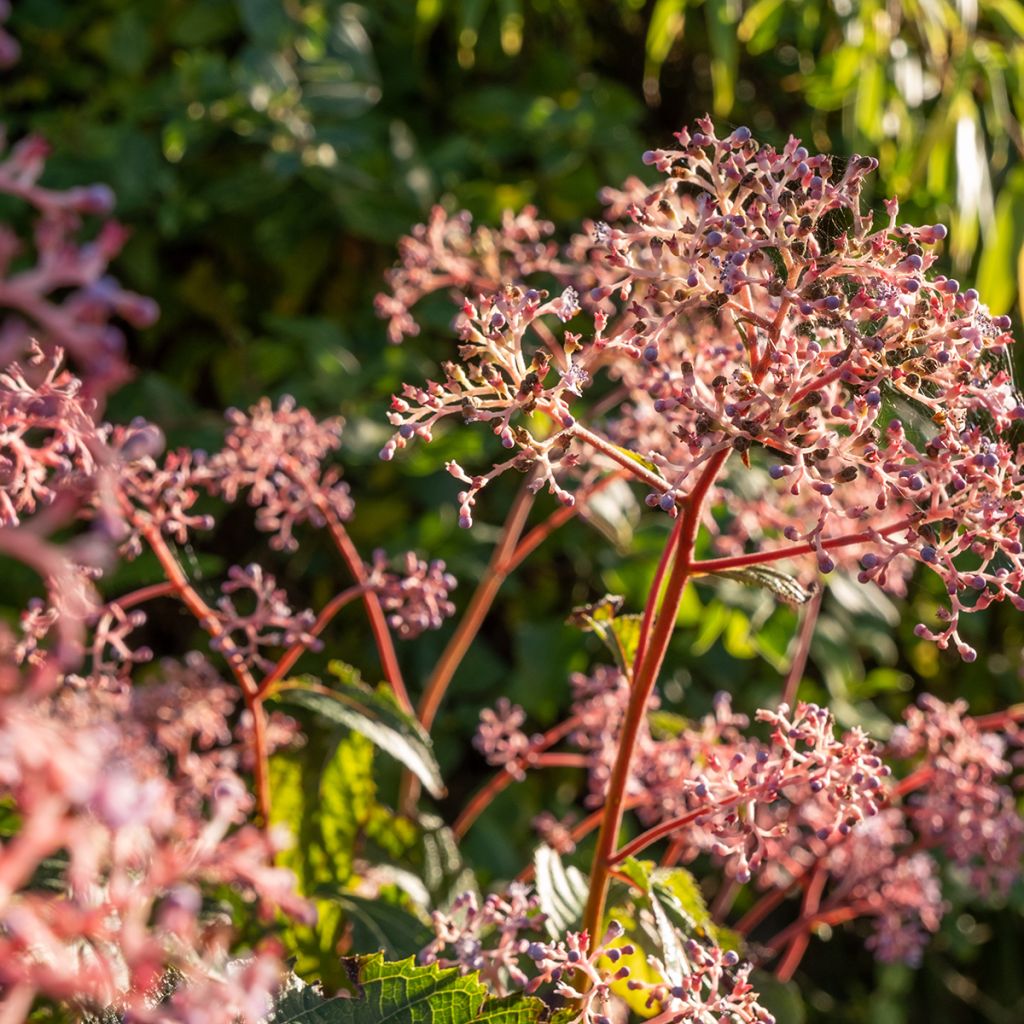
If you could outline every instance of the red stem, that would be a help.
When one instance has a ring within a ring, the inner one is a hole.
[[[413,707],[403,681],[390,631],[377,594],[371,590],[363,589],[363,600],[385,677],[392,688],[401,707],[409,714],[413,714]],[[368,579],[366,568],[346,529],[325,500],[318,494],[321,512],[324,516],[330,533],[337,549],[346,563],[355,582],[364,587]]]
[[[526,481],[520,489],[510,509],[482,580],[476,589],[457,627],[425,685],[417,710],[417,717],[426,730],[431,728],[444,695],[455,673],[481,626],[512,566],[506,564],[520,538],[533,503],[534,497]]]
[[[797,642],[792,661],[783,690],[782,703],[793,707],[800,682],[803,676],[807,663],[812,640],[824,594],[824,588],[820,586],[805,607],[797,638]]]
[[[725,571],[731,569],[764,564],[818,551],[815,546],[809,543],[803,543],[766,552],[763,551],[734,556],[693,562],[690,568],[693,574],[705,574]],[[918,516],[906,518],[881,529],[868,530],[822,541],[820,545],[821,549],[828,550],[869,542],[878,536],[883,536],[903,530],[922,521]]]
[[[728,456],[730,449],[725,448],[710,456],[692,491],[687,497],[680,528],[672,533],[668,543],[674,548],[672,567],[656,620],[648,616],[653,625],[649,641],[640,640],[644,648],[643,662],[634,666],[630,697],[620,736],[616,760],[610,780],[594,858],[584,924],[592,942],[596,942],[601,934],[612,861],[624,813],[625,796],[635,746],[646,716],[647,704],[664,660],[675,625],[683,589],[691,573],[691,557],[705,498]],[[648,597],[648,604],[658,602],[658,595],[652,590]]]
[[[270,688],[278,681],[283,678],[298,660],[309,648],[309,642],[299,641],[288,648],[273,667],[259,683],[258,693],[261,698],[266,696]],[[317,637],[341,609],[363,593],[363,586],[354,585],[336,595],[321,611],[308,633],[312,637]]]
[[[810,941],[810,927],[795,932],[791,939],[787,950],[776,971],[779,980],[785,982],[791,979],[804,955]],[[820,860],[815,866],[808,885],[804,892],[801,919],[813,918],[820,910],[821,897],[829,874]]]
[[[163,538],[158,527],[150,523],[143,523],[138,525],[141,534],[157,558],[165,575],[179,598],[209,636],[219,642],[219,648],[240,686],[246,706],[252,715],[253,727],[254,782],[259,814],[265,824],[270,820],[271,796],[269,782],[266,719],[258,686],[242,656],[215,613],[192,586],[181,566]]]
[[[167,596],[176,596],[177,592],[174,584],[164,581],[137,589],[108,602],[109,605],[117,605],[124,610],[152,600]]]
[[[455,821],[452,830],[457,839],[461,839],[495,797],[515,781],[517,772],[502,768],[474,795]],[[551,728],[540,737],[527,754],[520,757],[516,764],[519,771],[528,769],[531,765],[531,757],[542,752],[561,740],[579,725],[579,719],[573,716]]]

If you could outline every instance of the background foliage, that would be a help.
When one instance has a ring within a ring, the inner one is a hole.
[[[793,132],[824,152],[877,154],[885,192],[900,194],[907,218],[952,224],[946,271],[976,283],[995,313],[1017,308],[1024,227],[1024,5],[1013,0],[831,0],[415,0],[340,3],[333,0],[19,0],[9,26],[23,53],[0,83],[0,117],[12,137],[39,131],[54,147],[49,184],[109,181],[133,235],[116,269],[124,284],[159,299],[162,319],[133,340],[139,376],[115,398],[117,418],[143,413],[166,426],[171,440],[199,444],[218,435],[223,407],[288,392],[323,415],[340,409],[349,420],[346,461],[359,506],[353,534],[366,550],[382,540],[445,558],[462,581],[462,601],[481,572],[510,493],[497,488],[471,534],[456,530],[451,480],[413,453],[398,465],[377,463],[386,395],[404,378],[419,379],[447,352],[450,305],[440,296],[424,313],[431,331],[404,349],[389,346],[371,305],[398,238],[437,201],[494,222],[504,209],[534,203],[565,232],[598,210],[597,189],[640,171],[639,154],[706,109],[777,144]],[[541,727],[556,719],[568,668],[583,669],[598,650],[563,623],[568,609],[607,590],[642,599],[662,535],[627,504],[610,507],[604,530],[630,551],[625,556],[580,523],[564,531],[510,581],[484,636],[461,670],[436,735],[451,793],[439,809],[449,820],[486,773],[466,743],[481,708],[505,692]],[[843,723],[883,730],[921,683],[945,699],[962,693],[979,713],[1020,699],[1019,655],[1024,635],[1012,612],[972,617],[968,639],[984,653],[970,668],[911,635],[922,613],[867,601],[861,591],[839,579],[830,590],[802,696],[829,700]],[[952,914],[920,973],[876,967],[854,942],[839,936],[814,947],[801,977],[810,1019],[837,1021],[1016,1021],[1024,1010],[1019,891],[1009,909]],[[796,615],[748,591],[707,587],[689,599],[665,696],[682,712],[701,713],[725,679],[745,710],[776,695]],[[528,782],[504,796],[468,837],[467,856],[495,878],[510,878],[529,858],[530,818],[544,806],[562,812],[576,790],[568,773],[564,785]],[[332,593],[326,554],[312,546],[277,567],[290,586],[313,604]],[[187,553],[199,574],[245,558],[247,527],[231,523],[206,552]],[[404,838],[382,826],[372,777],[349,809],[397,851]],[[355,741],[323,757],[354,787],[367,752]],[[406,654],[409,679],[423,679],[444,640],[434,635]],[[360,663],[365,644],[356,625],[329,654]],[[918,588],[912,602],[926,607],[935,597]],[[176,620],[153,624],[156,631],[183,628]],[[325,864],[294,865],[319,877]],[[351,868],[333,860],[334,881]],[[282,778],[302,767],[280,762]]]

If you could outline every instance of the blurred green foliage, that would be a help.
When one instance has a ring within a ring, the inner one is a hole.
[[[133,236],[115,271],[127,285],[159,299],[161,322],[132,340],[139,376],[114,400],[113,416],[144,414],[162,423],[174,442],[215,446],[223,407],[289,391],[322,415],[342,411],[349,419],[344,457],[359,505],[353,533],[366,551],[379,544],[444,556],[460,579],[462,603],[483,571],[510,492],[497,485],[481,504],[481,525],[466,535],[455,528],[452,480],[436,470],[446,457],[477,459],[477,437],[448,437],[389,465],[377,463],[386,395],[403,379],[422,379],[448,351],[450,308],[443,296],[424,305],[425,334],[413,345],[390,347],[371,305],[398,238],[437,201],[494,222],[503,209],[533,203],[566,231],[598,210],[597,190],[640,170],[639,154],[706,109],[777,144],[793,132],[821,151],[878,155],[881,191],[900,194],[907,217],[953,226],[947,270],[976,283],[996,313],[1015,308],[1024,231],[1024,4],[1013,0],[412,0],[90,0],[18,0],[10,25],[24,56],[0,78],[0,118],[11,136],[38,131],[54,144],[49,183],[110,182]],[[646,521],[634,531],[623,508],[618,549],[578,522],[563,531],[510,580],[482,637],[464,664],[437,728],[438,755],[452,788],[441,810],[449,821],[486,774],[467,744],[481,708],[505,693],[541,728],[555,720],[566,703],[566,674],[602,658],[600,642],[564,624],[568,610],[609,592],[625,594],[627,609],[642,605],[665,525]],[[802,695],[831,702],[842,722],[882,730],[919,688],[968,697],[979,712],[1019,700],[1023,628],[1011,609],[970,617],[967,639],[984,654],[969,669],[911,634],[941,596],[917,586],[908,607],[867,600],[855,585],[839,579],[830,588]],[[810,1020],[916,1022],[1024,1020],[1024,980],[1019,973],[1023,895],[1017,891],[1010,908],[954,912],[920,973],[876,967],[847,931],[814,945],[801,978]],[[725,681],[745,711],[776,697],[798,616],[759,593],[721,582],[689,592],[665,690],[667,708],[698,716]],[[466,857],[493,878],[511,877],[529,858],[530,819],[542,808],[567,811],[578,793],[578,776],[566,768],[508,790],[468,836]],[[327,546],[314,542],[273,567],[305,603],[321,604],[338,588],[339,574]],[[184,554],[197,579],[250,556],[258,541],[241,512],[226,523],[205,552]],[[445,639],[431,634],[402,653],[413,687],[427,675]],[[360,622],[335,629],[327,655],[370,660]],[[317,783],[284,757],[275,765],[286,795],[315,803]],[[313,748],[328,766],[364,755],[359,742],[320,737]],[[313,886],[349,870],[296,861]],[[170,614],[151,623],[156,635],[180,633],[184,619]],[[368,819],[377,813],[374,783],[362,770]],[[12,604],[29,582],[11,578]]]

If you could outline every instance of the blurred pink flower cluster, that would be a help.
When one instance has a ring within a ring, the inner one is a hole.
[[[0,226],[0,559],[27,565],[39,583],[16,628],[0,627],[0,1018],[16,1024],[43,1001],[65,1002],[89,1011],[111,1010],[142,1020],[231,1024],[266,1020],[286,969],[272,923],[279,914],[310,925],[314,910],[275,858],[292,837],[269,825],[268,758],[275,750],[302,742],[298,722],[262,702],[299,656],[320,646],[319,635],[351,595],[377,608],[378,592],[392,618],[408,634],[435,627],[453,610],[446,596],[456,581],[439,565],[407,556],[406,574],[366,568],[343,530],[354,509],[339,468],[327,463],[340,444],[341,420],[319,422],[289,399],[230,413],[225,447],[211,456],[186,449],[167,451],[161,430],[143,419],[117,426],[102,422],[104,398],[129,374],[118,319],[141,328],[157,317],[154,303],[121,288],[107,271],[127,232],[108,218],[114,197],[100,185],[57,192],[40,185],[47,146],[33,137],[16,144],[0,163],[0,192],[16,197],[34,217],[29,239]],[[307,524],[329,529],[355,584],[320,613],[293,610],[287,593],[261,564],[229,567],[216,603],[208,604],[179,559],[178,548],[214,526],[218,502],[234,502],[245,494],[273,548],[294,550],[297,530]],[[152,601],[179,600],[205,638],[205,651],[151,650],[146,608]],[[120,556],[133,558],[145,552],[156,558],[164,578],[117,598],[104,596],[105,578]],[[266,940],[240,950],[236,921],[222,908],[226,894],[267,924]],[[77,240],[86,218],[101,218],[92,241]]]

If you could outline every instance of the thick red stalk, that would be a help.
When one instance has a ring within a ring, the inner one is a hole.
[[[637,740],[646,716],[647,704],[664,660],[675,625],[683,590],[691,572],[692,553],[705,498],[728,456],[730,449],[724,448],[710,456],[686,502],[680,527],[671,535],[669,543],[674,549],[672,565],[657,617],[653,622],[649,640],[641,639],[640,644],[644,650],[643,662],[634,666],[630,697],[622,727],[616,759],[609,785],[591,873],[590,888],[584,922],[592,943],[600,940],[612,861],[622,821],[630,769]],[[648,604],[658,603],[658,594],[652,590],[648,597]]]

